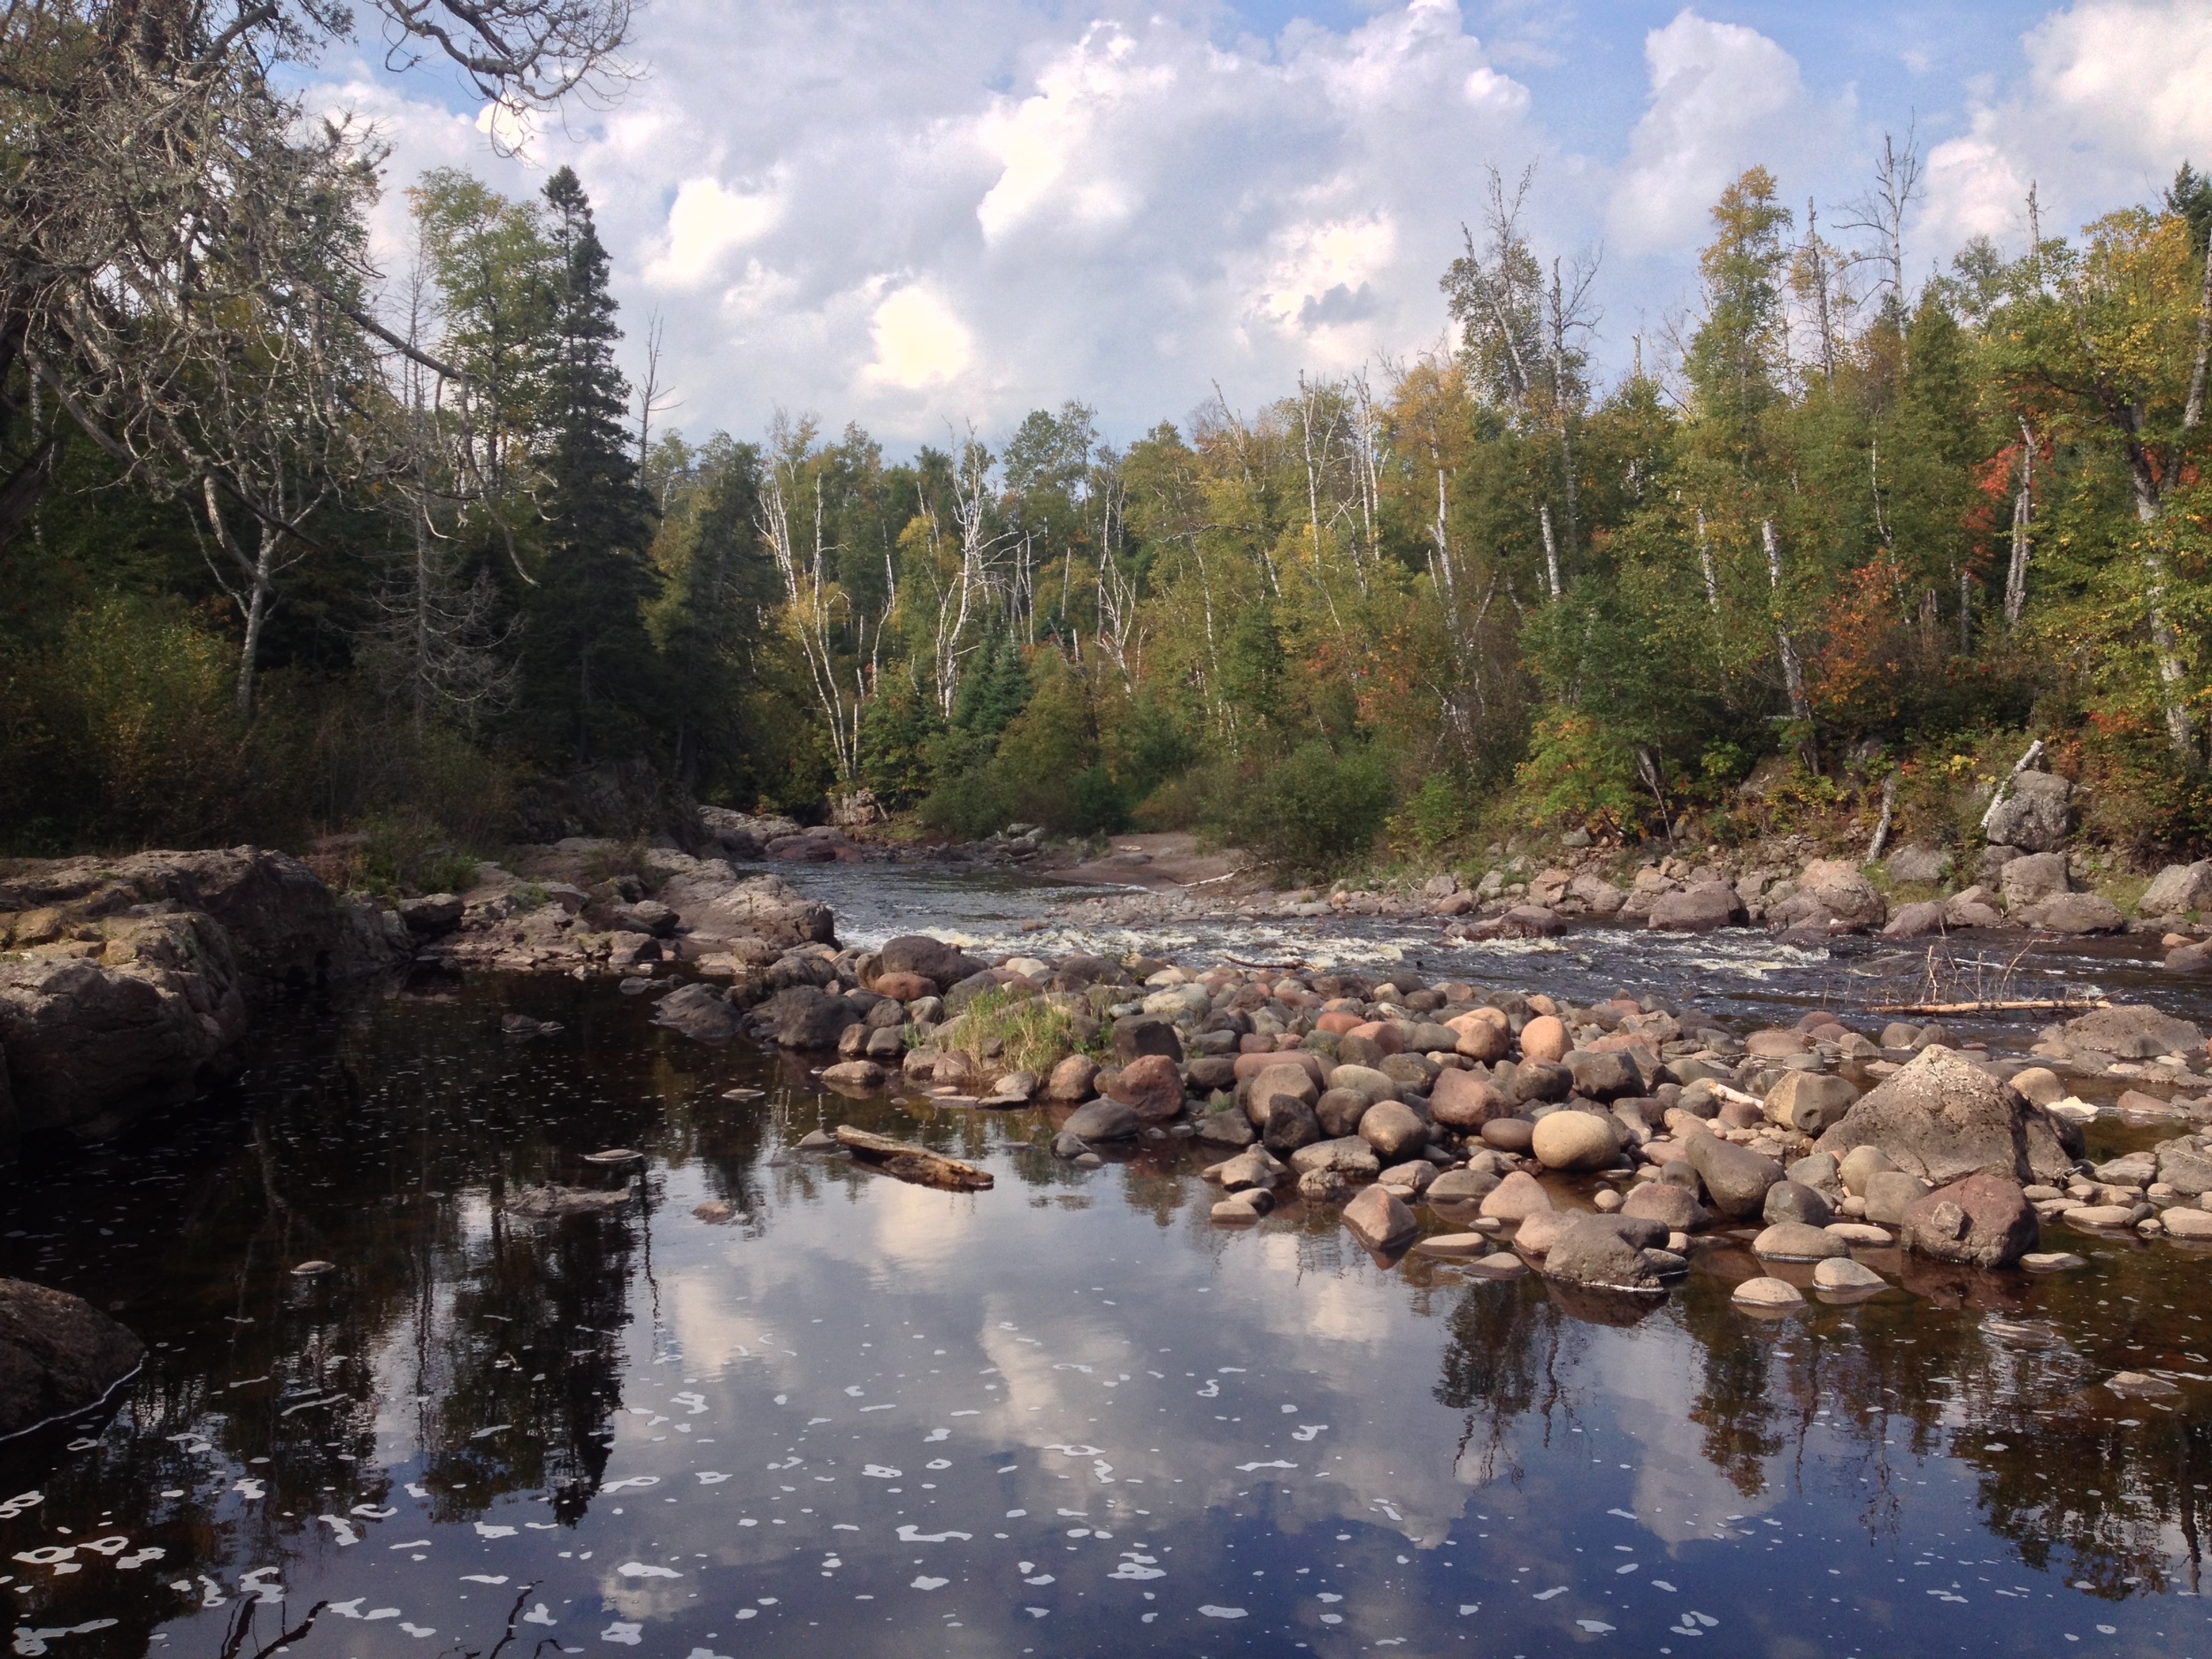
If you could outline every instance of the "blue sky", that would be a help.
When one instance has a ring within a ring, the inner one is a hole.
[[[1863,188],[1883,135],[1916,123],[1929,175],[1906,235],[1914,272],[1936,270],[1971,234],[2018,242],[2030,182],[2057,227],[2151,195],[2185,156],[2212,162],[2212,4],[2201,0],[2076,0],[2070,4],[1549,4],[1549,0],[655,0],[642,10],[633,53],[643,75],[618,100],[536,124],[517,157],[499,155],[455,88],[333,54],[309,90],[311,103],[371,119],[391,148],[395,188],[427,165],[464,165],[516,194],[573,164],[597,204],[636,357],[647,316],[662,318],[681,426],[757,436],[778,408],[864,423],[897,449],[968,427],[1002,434],[1028,409],[1082,397],[1118,439],[1187,413],[1215,388],[1246,410],[1292,391],[1300,375],[1390,374],[1444,341],[1437,278],[1481,204],[1486,166],[1538,169],[1527,225],[1546,251],[1601,253],[1599,360],[1616,373],[1695,307],[1694,258],[1713,195],[1747,165],[1772,168],[1788,202],[1831,210]],[[378,221],[387,266],[403,265],[406,228],[396,188]]]

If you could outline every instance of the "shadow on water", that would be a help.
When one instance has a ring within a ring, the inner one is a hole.
[[[2211,1452],[2203,1250],[2070,1239],[2090,1265],[2059,1278],[1986,1275],[1870,1256],[1900,1288],[1769,1323],[1730,1304],[1751,1257],[1719,1248],[1671,1296],[1629,1302],[1529,1279],[1492,1284],[1420,1256],[1378,1264],[1324,1215],[1291,1203],[1253,1230],[1210,1228],[1202,1155],[1170,1142],[1082,1172],[1049,1156],[1045,1118],[822,1095],[792,1058],[684,1043],[607,987],[485,978],[281,1011],[234,1084],[103,1146],[27,1154],[0,1216],[0,1271],[73,1290],[123,1317],[150,1342],[148,1367],[104,1415],[0,1450],[0,1524],[19,1653],[363,1655],[640,1647],[652,1652],[1343,1652],[1368,1645],[1537,1653],[1616,1634],[1662,1653],[2041,1651],[2067,1633],[2134,1654],[2194,1652]],[[810,1128],[842,1120],[916,1139],[995,1171],[993,1193],[949,1196],[792,1149]],[[628,1194],[607,1212],[530,1221],[509,1203],[546,1185]],[[508,1010],[561,1022],[559,1033],[518,1044],[495,1034]],[[609,1146],[646,1154],[627,1168],[584,1161]],[[2121,1370],[2154,1379],[2126,1398],[2105,1386]]]

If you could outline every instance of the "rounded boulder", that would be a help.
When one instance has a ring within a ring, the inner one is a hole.
[[[1610,1165],[1618,1156],[1619,1145],[1612,1123],[1592,1113],[1566,1110],[1549,1113],[1534,1124],[1531,1145],[1535,1156],[1548,1168],[1566,1171],[1593,1171]]]

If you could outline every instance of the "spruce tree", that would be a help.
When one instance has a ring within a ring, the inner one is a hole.
[[[650,743],[655,658],[641,608],[657,585],[647,556],[652,536],[653,505],[629,449],[626,427],[628,387],[612,356],[620,334],[609,284],[609,258],[597,236],[588,197],[572,169],[564,166],[545,185],[546,236],[555,253],[546,375],[547,559],[534,600],[525,649],[531,703],[550,752],[569,754],[579,767],[645,752]]]

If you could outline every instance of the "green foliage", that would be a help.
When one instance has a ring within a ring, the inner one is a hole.
[[[476,884],[479,861],[449,845],[444,827],[424,812],[411,810],[371,816],[359,826],[366,838],[355,860],[354,885],[387,902],[426,893],[464,892]]]
[[[1336,863],[1365,852],[1382,828],[1392,804],[1392,783],[1388,765],[1371,747],[1356,747],[1340,754],[1325,741],[1313,739],[1241,785],[1229,808],[1227,826],[1239,840],[1296,877],[1324,874]]]
[[[1517,786],[1532,825],[1540,827],[1567,827],[1594,823],[1625,826],[1641,818],[1634,762],[1629,745],[1586,716],[1562,712],[1547,715],[1539,725],[1528,757],[1517,774]]]
[[[1467,816],[1458,787],[1450,775],[1438,771],[1425,777],[1419,788],[1389,823],[1393,840],[1397,845],[1430,858],[1459,837],[1467,827]]]
[[[1026,1070],[1043,1076],[1061,1059],[1083,1049],[1069,1013],[1038,996],[1001,988],[979,994],[964,1010],[956,1039],[958,1048],[982,1056],[996,1046],[996,1058],[1008,1071]],[[1100,1048],[1094,1039],[1094,1052]]]

